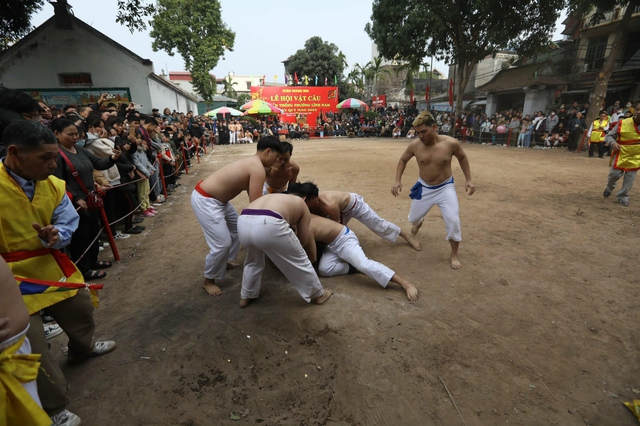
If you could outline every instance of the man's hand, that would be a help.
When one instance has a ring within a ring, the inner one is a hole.
[[[37,231],[39,237],[43,240],[47,242],[49,248],[53,247],[59,240],[59,232],[57,228],[52,225],[50,225],[43,227],[39,224],[34,222],[32,225],[33,229]]]
[[[122,152],[119,146],[115,145],[113,149],[113,153],[111,157],[114,162],[117,161],[120,156],[121,156]]]
[[[612,142],[610,145],[610,146],[612,150],[617,152],[620,151],[620,145],[616,142]]]
[[[9,327],[9,318],[0,318],[0,342],[7,340],[10,336],[11,331]]]
[[[465,184],[465,190],[469,196],[473,195],[475,193],[476,189],[474,184],[469,180],[467,180]]]
[[[402,183],[398,181],[399,182],[395,182],[391,190],[391,193],[395,196],[397,197],[401,191],[402,189]]]
[[[85,200],[79,199],[78,199],[76,203],[80,208],[81,211],[86,211],[87,209],[87,205]]]

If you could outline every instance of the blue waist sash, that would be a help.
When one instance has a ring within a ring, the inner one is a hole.
[[[423,188],[431,190],[435,190],[443,187],[449,184],[453,184],[454,180],[453,176],[445,182],[441,184],[433,186],[428,186],[423,184],[419,181],[412,187],[409,195],[411,199],[416,200],[422,200],[422,192]]]

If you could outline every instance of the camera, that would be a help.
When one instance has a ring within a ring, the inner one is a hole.
[[[115,95],[108,93],[107,93],[105,97],[106,100],[112,100],[116,98],[116,95]]]

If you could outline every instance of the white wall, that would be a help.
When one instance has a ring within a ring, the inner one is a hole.
[[[526,90],[525,100],[523,108],[523,115],[532,115],[536,111],[543,111],[547,114],[547,103],[550,95],[550,91],[545,89],[545,90]]]
[[[502,69],[502,65],[507,62],[512,58],[517,58],[517,55],[505,53],[497,53],[495,58],[488,56],[476,65],[475,87],[478,87],[488,82]]]
[[[148,74],[153,72],[153,64],[144,65],[139,61],[89,32],[74,23],[73,30],[58,30],[52,25],[46,28],[20,50],[11,54],[0,63],[0,81],[5,87],[25,89],[86,89],[92,87],[129,87],[133,102],[147,106],[152,104],[147,81]],[[91,73],[93,86],[61,86],[58,73],[80,73]]]
[[[157,108],[162,111],[166,108],[180,112],[197,111],[197,104],[183,95],[175,91],[163,84],[151,78],[148,78],[148,83],[150,94],[152,108]],[[144,111],[149,111],[152,109],[145,106]]]

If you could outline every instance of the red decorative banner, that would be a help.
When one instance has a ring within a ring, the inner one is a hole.
[[[375,96],[372,96],[372,106],[375,107],[386,106],[386,95],[379,95]]]
[[[317,117],[330,111],[336,111],[336,107],[338,103],[338,88],[334,86],[321,86],[317,87],[311,86],[251,86],[251,100],[261,99],[270,103],[284,110],[284,114],[281,114],[281,120],[285,122],[307,122],[311,127],[315,127]]]

